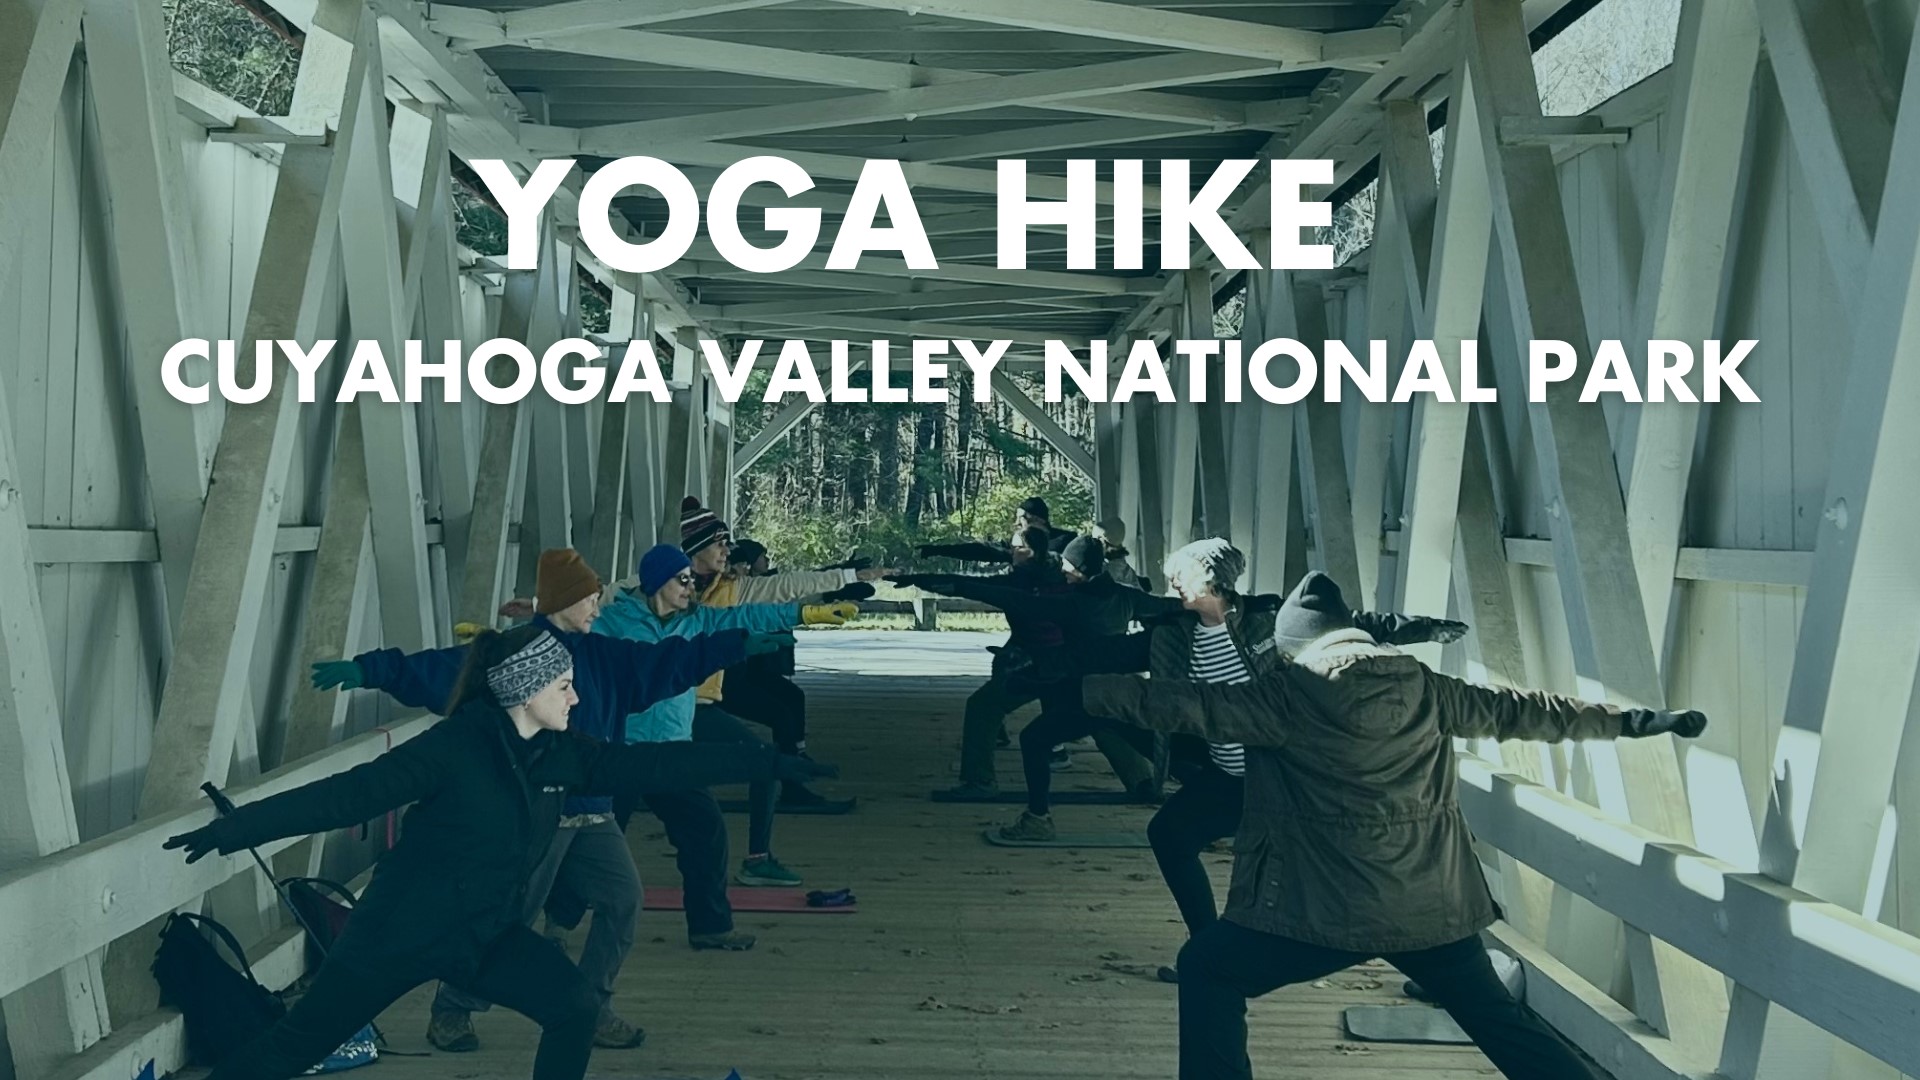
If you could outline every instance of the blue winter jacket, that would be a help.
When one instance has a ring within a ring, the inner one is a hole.
[[[624,741],[626,717],[674,694],[689,694],[712,673],[742,661],[746,634],[737,631],[678,635],[672,640],[645,643],[560,630],[541,614],[531,622],[557,637],[574,658],[574,688],[579,700],[569,715],[569,727],[601,741]],[[406,654],[397,649],[380,649],[355,656],[365,688],[384,692],[404,706],[424,708],[444,716],[469,648],[465,645]],[[569,797],[564,814],[611,813],[611,798]]]
[[[728,630],[768,633],[789,629],[800,622],[800,604],[750,604],[726,607],[696,606],[661,620],[643,598],[625,590],[602,609],[592,634],[623,638],[630,642],[659,643],[675,638],[706,635]],[[695,687],[660,701],[626,718],[625,733],[628,742],[666,742],[691,740],[696,699]]]

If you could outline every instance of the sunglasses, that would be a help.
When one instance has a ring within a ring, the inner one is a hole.
[[[685,587],[694,588],[697,584],[697,580],[691,573],[681,573],[672,580]]]

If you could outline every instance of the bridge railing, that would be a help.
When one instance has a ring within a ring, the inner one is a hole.
[[[1465,751],[1460,756],[1459,800],[1477,837],[1638,930],[1682,950],[1744,987],[1898,1069],[1920,1075],[1920,939],[1864,916],[1613,817],[1597,808]],[[1710,1075],[1718,1063],[1690,1061],[1666,1047],[1647,1048],[1660,1038],[1564,966],[1550,961],[1543,945],[1504,927],[1501,937],[1544,965],[1556,987],[1529,987],[1528,1002],[1620,1079]]]

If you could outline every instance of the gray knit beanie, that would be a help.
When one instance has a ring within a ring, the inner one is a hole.
[[[1104,548],[1100,541],[1090,536],[1080,536],[1069,542],[1065,547],[1061,557],[1063,564],[1089,579],[1097,577],[1104,572],[1106,559]]]
[[[1310,571],[1296,586],[1283,603],[1275,617],[1275,640],[1280,648],[1290,654],[1296,654],[1327,633],[1354,626],[1352,612],[1344,601],[1337,583],[1321,571]]]

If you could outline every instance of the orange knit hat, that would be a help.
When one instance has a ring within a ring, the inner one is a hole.
[[[536,613],[551,615],[599,592],[603,586],[600,578],[576,550],[569,548],[544,550],[539,557],[536,584]]]

